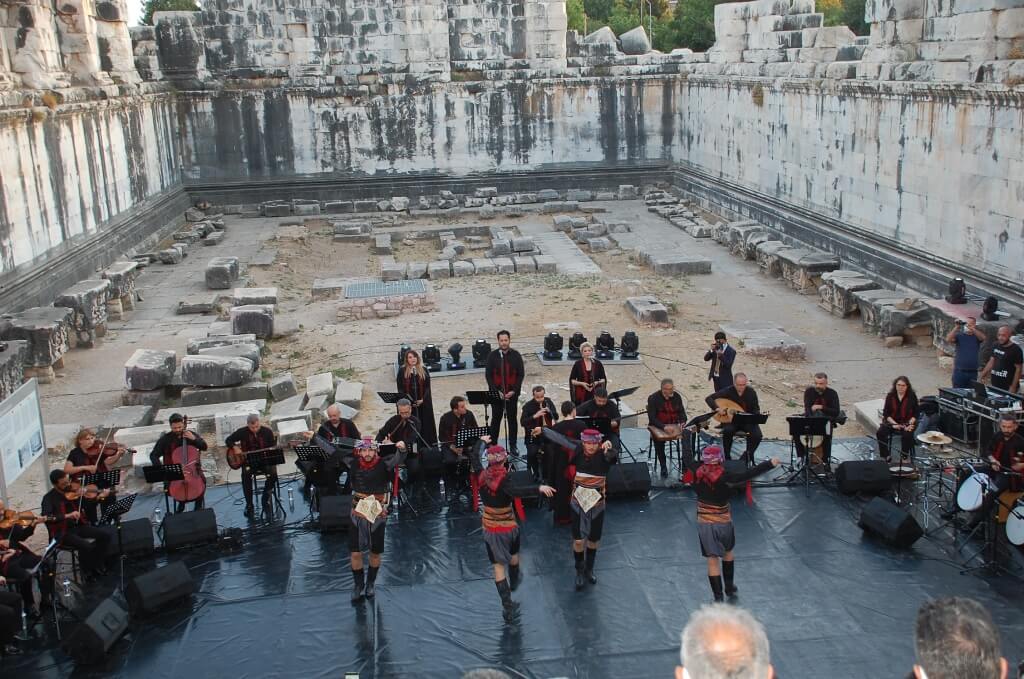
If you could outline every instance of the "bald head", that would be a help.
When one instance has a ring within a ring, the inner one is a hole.
[[[770,664],[770,652],[769,643],[763,628],[749,612],[733,606],[717,604],[703,607],[691,617],[682,634],[681,660],[689,679],[773,679],[773,670]],[[683,667],[678,667],[677,679],[683,678]]]
[[[337,425],[341,418],[341,413],[340,409],[337,404],[332,404],[327,408],[326,413],[330,422],[334,425]]]

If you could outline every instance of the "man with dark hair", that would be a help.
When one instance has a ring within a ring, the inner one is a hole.
[[[468,455],[472,441],[459,444],[457,438],[460,430],[478,428],[474,414],[468,410],[468,403],[465,397],[458,395],[450,399],[450,411],[441,416],[438,427],[439,441],[444,459],[444,474],[446,481],[446,493],[456,498],[459,488],[467,488],[471,469]]]
[[[1005,413],[1000,416],[998,434],[994,435],[988,445],[987,467],[980,470],[990,478],[990,488],[980,508],[966,527],[972,529],[989,515],[1000,494],[1006,490],[1017,491],[1024,489],[1020,474],[1024,473],[1024,438],[1018,433],[1018,424],[1013,413]]]
[[[71,490],[70,478],[61,468],[51,471],[49,478],[53,488],[42,497],[41,512],[44,516],[52,517],[53,521],[47,524],[51,539],[57,540],[60,545],[77,551],[84,571],[92,576],[105,574],[104,561],[110,540],[108,533],[96,527],[89,525],[84,513],[78,509],[79,501],[68,498],[66,494]]]
[[[510,332],[503,329],[497,333],[498,348],[493,350],[488,357],[485,369],[485,375],[489,390],[501,393],[501,398],[494,401],[494,416],[490,426],[490,435],[493,442],[497,443],[501,427],[502,418],[506,418],[508,435],[506,443],[509,453],[517,456],[517,413],[518,401],[525,375],[523,359],[519,352],[510,347]]]
[[[972,316],[968,316],[965,321],[957,319],[953,327],[945,338],[946,342],[955,346],[954,363],[952,375],[952,387],[957,388],[970,388],[977,379],[980,348],[986,340],[986,334],[976,326],[976,319]]]
[[[544,441],[541,434],[544,427],[552,427],[558,416],[553,401],[546,397],[545,387],[539,385],[532,388],[533,398],[523,406],[521,417],[521,423],[524,429],[524,439],[527,450],[527,465],[535,481],[539,481],[542,477],[541,469]],[[545,462],[544,467],[549,465]]]
[[[977,602],[969,598],[951,597],[926,602],[918,611],[915,632],[915,649],[916,663],[913,668],[913,676],[917,679],[1008,679],[1008,662],[1001,656],[999,632],[987,610]]]
[[[397,413],[389,419],[380,429],[375,438],[376,442],[384,446],[394,445],[397,451],[406,455],[404,462],[409,476],[408,480],[410,487],[421,488],[417,483],[421,474],[421,463],[418,454],[414,454],[414,445],[419,437],[420,422],[412,413],[412,404],[410,400],[403,398],[396,403]]]
[[[708,406],[718,414],[724,416],[732,414],[725,408],[719,407],[716,401],[722,399],[733,402],[739,405],[744,413],[755,414],[760,412],[758,398],[754,389],[748,386],[748,379],[745,373],[737,373],[734,378],[734,384],[709,395],[705,400]],[[731,447],[736,432],[744,430],[747,434],[747,442],[745,455],[748,462],[752,463],[754,454],[763,437],[759,425],[755,423],[747,423],[741,424],[734,421],[729,421],[722,424],[721,429],[725,459],[731,459]]]
[[[589,425],[595,426],[617,451],[622,449],[618,435],[621,416],[619,409],[616,403],[610,400],[607,390],[603,387],[599,387],[594,390],[592,399],[576,407],[576,417],[590,419]]]
[[[991,386],[1015,393],[1018,389],[1024,362],[1024,355],[1021,348],[1011,341],[1011,327],[1004,325],[997,330],[997,342],[993,347],[990,358],[979,376],[979,380],[983,381],[991,374]]]
[[[807,388],[804,393],[804,417],[819,417],[834,421],[840,416],[840,403],[838,393],[828,385],[828,375],[823,372],[819,372],[814,375],[814,385]],[[813,462],[814,465],[820,464],[829,465],[830,459],[832,436],[829,434],[824,436],[821,445],[820,459]],[[807,454],[805,443],[801,437],[795,437],[794,443],[798,456],[802,458]]]
[[[193,446],[202,452],[208,449],[207,443],[196,433],[187,429],[185,417],[175,412],[169,418],[170,431],[162,434],[155,444],[150,454],[151,463],[155,466],[171,464],[175,448],[181,448],[186,445]],[[205,495],[200,495],[193,503],[193,510],[203,509]],[[175,501],[175,513],[185,512],[186,502]],[[197,470],[201,474],[201,465],[197,464]]]
[[[713,382],[715,391],[719,391],[733,385],[732,366],[736,356],[736,351],[728,343],[726,334],[720,331],[715,333],[714,342],[709,351],[704,356],[704,361],[711,361],[708,379]]]
[[[651,430],[652,438],[657,460],[660,465],[661,477],[665,479],[668,475],[665,452],[666,439],[662,437],[678,434],[682,437],[682,427],[685,423],[687,418],[681,397],[674,389],[674,381],[667,378],[660,381],[660,389],[649,396],[647,403],[647,409],[649,422],[648,426]],[[678,445],[684,445],[681,437]]]
[[[272,495],[277,483],[276,465],[266,465],[255,456],[246,456],[241,468],[243,492],[246,504],[244,515],[251,519],[254,515],[253,499],[256,483],[256,474],[265,474],[261,503],[263,512],[268,517],[272,516]],[[246,426],[239,428],[226,439],[225,446],[229,449],[234,448],[237,453],[244,453],[276,447],[276,436],[269,427],[261,425],[259,416],[252,414],[247,417]]]
[[[572,523],[572,514],[570,508],[570,500],[576,468],[570,463],[575,452],[574,448],[563,447],[554,443],[548,442],[546,471],[547,483],[555,489],[556,493],[551,502],[554,525],[568,525]],[[571,400],[562,401],[560,408],[562,419],[555,423],[552,430],[573,441],[579,440],[582,431],[587,428],[585,421],[575,417],[575,406]]]

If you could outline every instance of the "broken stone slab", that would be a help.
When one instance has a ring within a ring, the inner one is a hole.
[[[617,195],[615,192],[607,191],[597,192],[594,200],[601,201],[612,201],[617,199]]]
[[[611,249],[611,243],[608,238],[600,237],[587,238],[586,242],[592,253],[593,252],[604,252]]]
[[[692,237],[696,239],[700,239],[711,238],[713,234],[713,229],[711,225],[703,222],[692,222],[685,228],[685,232]]]
[[[536,273],[536,262],[532,256],[516,256],[512,258],[516,274],[517,273]]]
[[[388,255],[392,254],[392,239],[390,233],[375,234],[371,253],[379,255]]]
[[[475,258],[471,260],[473,266],[475,275],[487,275],[497,273],[497,268],[492,259],[488,258]]]
[[[859,312],[858,302],[853,293],[859,291],[880,289],[881,285],[856,271],[838,269],[822,274],[822,284],[818,287],[819,306],[837,317],[843,318]]]
[[[108,299],[121,299],[125,304],[125,309],[133,308],[136,287],[135,281],[140,271],[139,263],[135,261],[116,261],[106,268],[100,276],[105,279],[110,281]]]
[[[533,237],[516,237],[512,239],[511,244],[512,250],[517,253],[527,252],[531,252],[536,249],[535,243]]]
[[[633,185],[618,185],[617,199],[622,200],[630,200],[639,198],[639,193],[637,187]]]
[[[647,254],[648,262],[656,274],[665,275],[698,275],[711,273],[711,261],[707,259],[671,253],[656,252]]]
[[[122,406],[116,407],[103,417],[99,428],[102,435],[110,431],[114,431],[124,428],[151,426],[154,422],[155,407],[140,405],[138,406]]]
[[[494,238],[491,242],[490,252],[494,255],[500,256],[505,255],[510,255],[512,251],[511,241],[504,239]]]
[[[261,349],[256,343],[240,343],[225,346],[204,348],[199,350],[197,355],[204,355],[234,357],[238,357],[248,359],[253,365],[254,370],[259,369],[261,361]],[[243,399],[232,399],[235,400],[245,400]]]
[[[774,239],[774,237],[766,230],[761,232],[755,232],[749,235],[743,247],[742,257],[746,260],[757,260],[757,247],[764,243]]]
[[[331,214],[351,213],[354,209],[352,201],[326,201],[324,204],[324,212]]]
[[[293,205],[292,209],[294,214],[298,216],[312,216],[321,214],[321,209],[318,203],[302,203]]]
[[[336,298],[353,279],[347,278],[329,278],[327,279],[315,279],[312,286],[311,294],[313,301],[322,301]]]
[[[239,385],[227,387],[185,387],[181,394],[181,404],[183,408],[200,405],[207,405],[232,402],[266,399],[268,394],[268,383],[260,381],[251,381]]]
[[[839,268],[840,264],[839,258],[833,255],[807,248],[792,248],[787,250],[780,251],[779,256],[783,279],[790,283],[793,288],[802,293],[816,292],[821,283],[821,273]]]
[[[551,189],[543,189],[535,193],[537,201],[544,202],[557,201],[560,197],[558,191]]]
[[[452,261],[452,273],[454,277],[462,277],[474,275],[475,269],[472,262],[463,260]]]
[[[171,383],[176,367],[176,351],[139,349],[133,353],[124,366],[125,372],[125,386],[131,390],[154,390],[159,389]]]
[[[658,326],[669,326],[668,310],[666,306],[652,296],[637,296],[635,297],[627,297],[625,301],[626,307],[638,322]]]
[[[380,260],[380,276],[382,281],[387,282],[402,280],[406,278],[408,268],[406,262],[399,262]]]
[[[205,211],[196,207],[189,207],[185,213],[185,218],[187,222],[197,222],[206,218]]]
[[[279,417],[304,411],[306,412],[307,396],[305,392],[283,399],[272,404],[270,414],[272,417],[277,416]]]
[[[239,288],[235,287],[233,291],[233,303],[235,306],[254,305],[263,305],[267,304],[274,305],[278,304],[278,288],[274,287],[266,288]]]
[[[758,332],[769,330],[785,330],[773,322],[757,320],[726,321],[719,325],[719,330],[727,334],[727,336],[741,339],[745,338],[748,334]]]
[[[223,240],[225,236],[223,231],[215,231],[203,238],[202,243],[205,246],[212,246],[219,245]]]
[[[448,261],[437,261],[428,263],[428,277],[431,279],[451,278],[451,263]]]
[[[406,278],[412,280],[426,278],[427,274],[427,262],[419,261],[409,262],[406,271]]]
[[[161,263],[169,265],[175,265],[180,263],[183,258],[183,254],[180,249],[171,247],[161,250],[157,253],[157,258]]]
[[[279,420],[275,423],[277,430],[277,445],[282,446],[289,446],[293,443],[298,444],[305,444],[307,441],[305,434],[309,429],[310,424],[303,418],[287,419]]]
[[[105,279],[87,279],[76,284],[58,295],[52,304],[56,307],[65,307],[73,310],[72,323],[72,330],[78,346],[92,347],[97,337],[102,337],[106,332],[108,294],[111,286],[110,281]]]
[[[334,379],[332,373],[323,373],[315,374],[308,377],[306,383],[306,393],[310,400],[315,396],[326,394],[332,394],[334,391]]]
[[[566,200],[570,201],[587,202],[593,200],[593,194],[591,191],[575,189],[569,189],[566,194]]]
[[[791,248],[781,241],[773,240],[775,241],[767,241],[757,246],[757,262],[762,272],[773,277],[780,277],[782,274],[782,264],[780,258],[780,254]]]
[[[498,193],[497,187],[479,187],[474,192],[474,197],[481,198],[487,198],[496,197]]]
[[[179,412],[169,409],[158,411],[154,417],[155,424],[144,426],[118,429],[111,437],[114,442],[127,447],[134,447],[155,442],[163,434],[169,430],[168,420],[172,412]]]
[[[515,265],[512,258],[508,257],[493,257],[492,261],[496,269],[496,273],[501,274],[508,274],[515,273]]]
[[[561,212],[573,212],[579,210],[579,203],[576,201],[553,201],[544,204],[539,211],[543,214],[549,214]]]
[[[557,262],[554,256],[548,255],[533,255],[538,273],[557,273]]]
[[[287,372],[272,377],[269,382],[269,388],[271,396],[275,401],[281,401],[298,395],[295,379],[291,372]]]
[[[271,413],[267,415],[264,423],[268,425],[272,428],[276,428],[278,422],[293,420],[305,423],[307,430],[312,430],[314,420],[313,413],[310,409],[283,413]]]
[[[803,360],[806,355],[806,344],[781,330],[775,329],[752,331],[742,338],[742,345],[744,354],[779,360]]]
[[[260,415],[266,410],[267,404],[266,399],[254,399],[245,401],[191,406],[186,414],[189,418],[191,428],[193,424],[202,432],[208,433],[215,430],[214,424],[216,418],[228,416],[241,417],[241,422],[238,426],[244,425],[246,417],[251,414]],[[172,413],[181,411],[180,405],[160,410],[155,417],[158,422],[166,422]],[[235,429],[231,429],[223,436],[218,436],[217,441],[222,441]]]
[[[12,394],[23,383],[25,374],[25,362],[29,351],[27,340],[8,340],[0,343],[0,402]]]
[[[194,386],[222,387],[239,385],[251,379],[254,369],[252,362],[245,358],[225,356],[201,355],[189,355],[182,358],[181,365],[182,380],[185,384]]]
[[[747,258],[747,243],[756,235],[767,234],[766,228],[756,224],[746,224],[729,230],[730,240],[728,244],[731,253],[745,259]]]
[[[449,246],[442,249],[438,257],[439,261],[445,261],[450,262],[456,259],[458,253],[454,247]]]
[[[334,402],[353,408],[357,408],[361,405],[363,387],[363,383],[339,379],[335,387],[334,398]]]
[[[187,353],[193,355],[198,354],[201,350],[213,347],[226,346],[237,344],[258,344],[255,334],[230,334],[214,335],[203,338],[194,338],[189,340],[186,347]]]
[[[373,230],[370,221],[360,220],[353,221],[351,220],[333,222],[334,235],[352,235],[369,234]]]
[[[291,215],[291,204],[280,202],[261,203],[261,212],[264,217],[286,217]]]
[[[217,313],[219,305],[220,295],[212,292],[203,292],[190,294],[179,300],[176,313],[180,315],[195,314],[208,314]]]
[[[132,406],[143,405],[157,407],[162,403],[164,396],[164,392],[163,388],[150,390],[133,390],[127,389],[122,389],[121,396],[121,404],[127,406]]]
[[[14,314],[4,315],[3,340],[23,340],[27,342],[27,352],[24,358],[25,366],[31,368],[50,369],[54,366],[62,367],[63,356],[70,349],[70,336],[74,311],[65,307],[33,307]]]
[[[573,227],[574,218],[567,215],[556,215],[553,219],[553,223],[556,229],[565,232],[569,232]]]
[[[642,55],[651,52],[651,43],[644,28],[640,25],[619,36],[619,42],[621,51],[625,54],[630,55]]]
[[[314,419],[327,419],[326,410],[333,402],[332,394],[316,394],[309,397],[306,404],[306,408],[311,414]]]
[[[232,326],[232,331],[236,334],[252,334],[261,339],[267,339],[272,337],[274,333],[274,306],[267,304],[252,304],[232,307],[230,311]]]
[[[212,289],[229,289],[233,287],[233,282],[239,278],[239,262],[237,257],[217,257],[209,259],[205,271],[205,283],[207,288]]]
[[[354,212],[359,213],[371,213],[377,211],[377,201],[366,199],[353,201]]]
[[[865,332],[885,337],[903,335],[905,328],[909,325],[930,322],[930,310],[916,297],[897,291],[878,289],[867,289],[853,292],[860,312],[862,327]]]

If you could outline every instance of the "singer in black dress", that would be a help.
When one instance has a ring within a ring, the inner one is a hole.
[[[438,441],[432,401],[430,376],[423,366],[419,355],[414,349],[406,352],[404,364],[399,370],[396,379],[396,391],[409,399],[413,406],[412,414],[418,421],[420,425],[420,435],[428,445],[436,445]]]

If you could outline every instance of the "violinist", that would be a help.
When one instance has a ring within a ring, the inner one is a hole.
[[[194,447],[199,451],[206,451],[208,447],[206,442],[196,433],[187,429],[185,417],[175,412],[169,419],[170,431],[165,433],[158,439],[151,452],[150,457],[151,462],[155,467],[173,463],[173,455],[176,448],[180,449],[186,445]],[[194,501],[193,510],[203,509],[205,493],[197,497]],[[185,511],[187,502],[175,501],[175,513],[181,513]],[[202,469],[197,459],[196,464],[196,471],[202,476]]]
[[[262,507],[265,514],[272,515],[272,493],[277,483],[276,465],[266,465],[253,456],[247,457],[242,466],[242,483],[246,506],[244,514],[248,519],[254,516],[253,498],[256,484],[255,476],[258,472],[267,476],[262,491]],[[271,449],[276,446],[276,438],[271,428],[261,425],[259,416],[251,413],[247,418],[245,427],[239,428],[226,439],[225,444],[227,448],[235,448],[237,453]]]
[[[63,469],[73,480],[82,482],[87,475],[105,472],[123,456],[126,451],[125,447],[114,444],[108,444],[97,439],[92,429],[84,428],[75,437],[76,446],[70,451]],[[116,493],[104,479],[94,484],[101,490],[98,500],[84,500],[83,507],[93,525],[99,525],[100,507],[104,510],[116,500]]]
[[[0,575],[9,582],[18,585],[27,616],[31,618],[38,616],[38,610],[35,605],[32,587],[32,576],[30,571],[39,563],[40,558],[21,543],[32,535],[37,525],[45,522],[45,517],[36,516],[30,512],[17,512],[6,509],[1,499],[0,502],[0,564]],[[41,578],[40,587],[44,600],[48,600],[53,591],[53,578]]]
[[[51,539],[58,540],[60,546],[77,550],[84,572],[91,577],[106,574],[104,563],[110,540],[107,532],[89,524],[87,518],[79,508],[81,491],[73,491],[70,476],[60,468],[50,473],[51,490],[43,496],[41,504],[42,514],[52,518],[52,522],[47,523]]]

